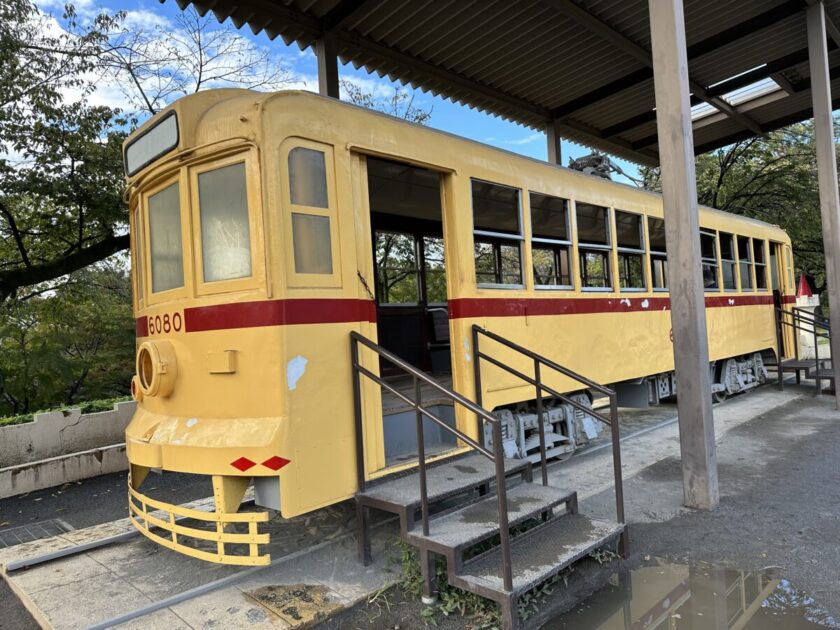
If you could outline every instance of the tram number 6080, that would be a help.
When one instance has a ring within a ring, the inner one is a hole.
[[[173,314],[165,313],[162,315],[149,316],[148,321],[149,334],[167,334],[171,332],[179,332],[182,328],[182,317],[179,311]]]

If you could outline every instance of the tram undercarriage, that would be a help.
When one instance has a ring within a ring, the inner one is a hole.
[[[567,456],[596,439],[604,426],[570,404],[553,399],[544,399],[546,458]],[[535,463],[540,461],[540,447],[538,417],[534,400],[495,410],[493,414],[501,420],[505,455],[510,458],[523,458]],[[733,357],[711,363],[711,394],[715,402],[721,402],[729,396],[751,390],[766,382],[768,375],[761,352],[747,356]],[[658,404],[677,395],[675,372],[672,371],[614,384],[620,407],[644,408]],[[592,409],[593,401],[588,392],[579,392],[569,396],[577,403]],[[492,440],[490,427],[485,427],[484,444],[491,448]]]

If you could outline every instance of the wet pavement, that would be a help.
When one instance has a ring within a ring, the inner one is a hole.
[[[545,630],[641,630],[660,628],[674,630],[712,630],[736,628],[748,630],[802,630],[840,627],[834,617],[816,604],[813,598],[793,586],[790,581],[773,571],[755,572],[732,570],[709,564],[677,564],[662,560],[656,560],[650,565],[614,574],[606,586],[568,613],[545,624]]]

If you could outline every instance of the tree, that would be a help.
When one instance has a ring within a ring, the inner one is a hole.
[[[423,125],[427,124],[432,117],[433,108],[425,109],[415,106],[414,101],[414,94],[400,87],[393,87],[388,95],[378,96],[372,91],[367,90],[357,84],[347,80],[341,80],[340,85],[345,94],[348,101],[354,104],[381,112],[415,123]]]
[[[825,265],[816,171],[816,157],[812,122],[793,125],[771,133],[765,138],[752,138],[697,157],[696,164],[698,199],[700,203],[729,212],[759,219],[782,227],[791,237],[797,268],[817,278],[819,291],[825,287]],[[642,173],[646,188],[660,190],[658,168],[643,168]]]
[[[209,88],[234,87],[271,91],[279,89],[290,82],[292,75],[274,49],[257,47],[254,43],[229,26],[219,25],[210,13],[201,16],[190,6],[176,14],[173,24],[157,23],[142,25],[126,21],[126,13],[120,13],[105,32],[98,56],[99,66],[117,85],[136,111],[153,114],[178,98]]]
[[[127,395],[129,382],[134,371],[134,331],[128,275],[123,265],[116,261],[106,264],[100,264],[75,274],[73,280],[66,282],[46,295],[35,295],[26,300],[12,300],[0,305],[0,414],[23,414],[59,405],[72,405],[81,401]]]
[[[82,25],[69,5],[63,17],[67,29],[52,35],[56,28],[27,0],[7,0],[0,9],[0,233],[0,302],[18,294],[22,288],[56,280],[128,248],[121,143],[138,119],[113,108],[86,104],[102,77],[115,79],[125,89],[127,101],[147,116],[179,96],[208,87],[231,86],[275,88],[286,78],[285,71],[271,54],[259,50],[230,27],[211,28],[210,18],[201,18],[192,10],[176,18],[181,28],[129,29],[125,13],[100,15]]]

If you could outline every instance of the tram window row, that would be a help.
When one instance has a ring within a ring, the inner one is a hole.
[[[530,222],[530,238],[526,237],[523,215],[522,190],[509,186],[472,179],[473,227],[476,280],[479,288],[504,289],[520,289],[525,287],[523,258],[528,247],[533,270],[533,286],[539,290],[564,290],[640,292],[645,291],[667,291],[667,259],[664,221],[660,218],[580,201],[575,201],[532,191],[527,193]],[[706,291],[766,291],[768,286],[766,240],[703,228],[700,233],[703,280]]]

